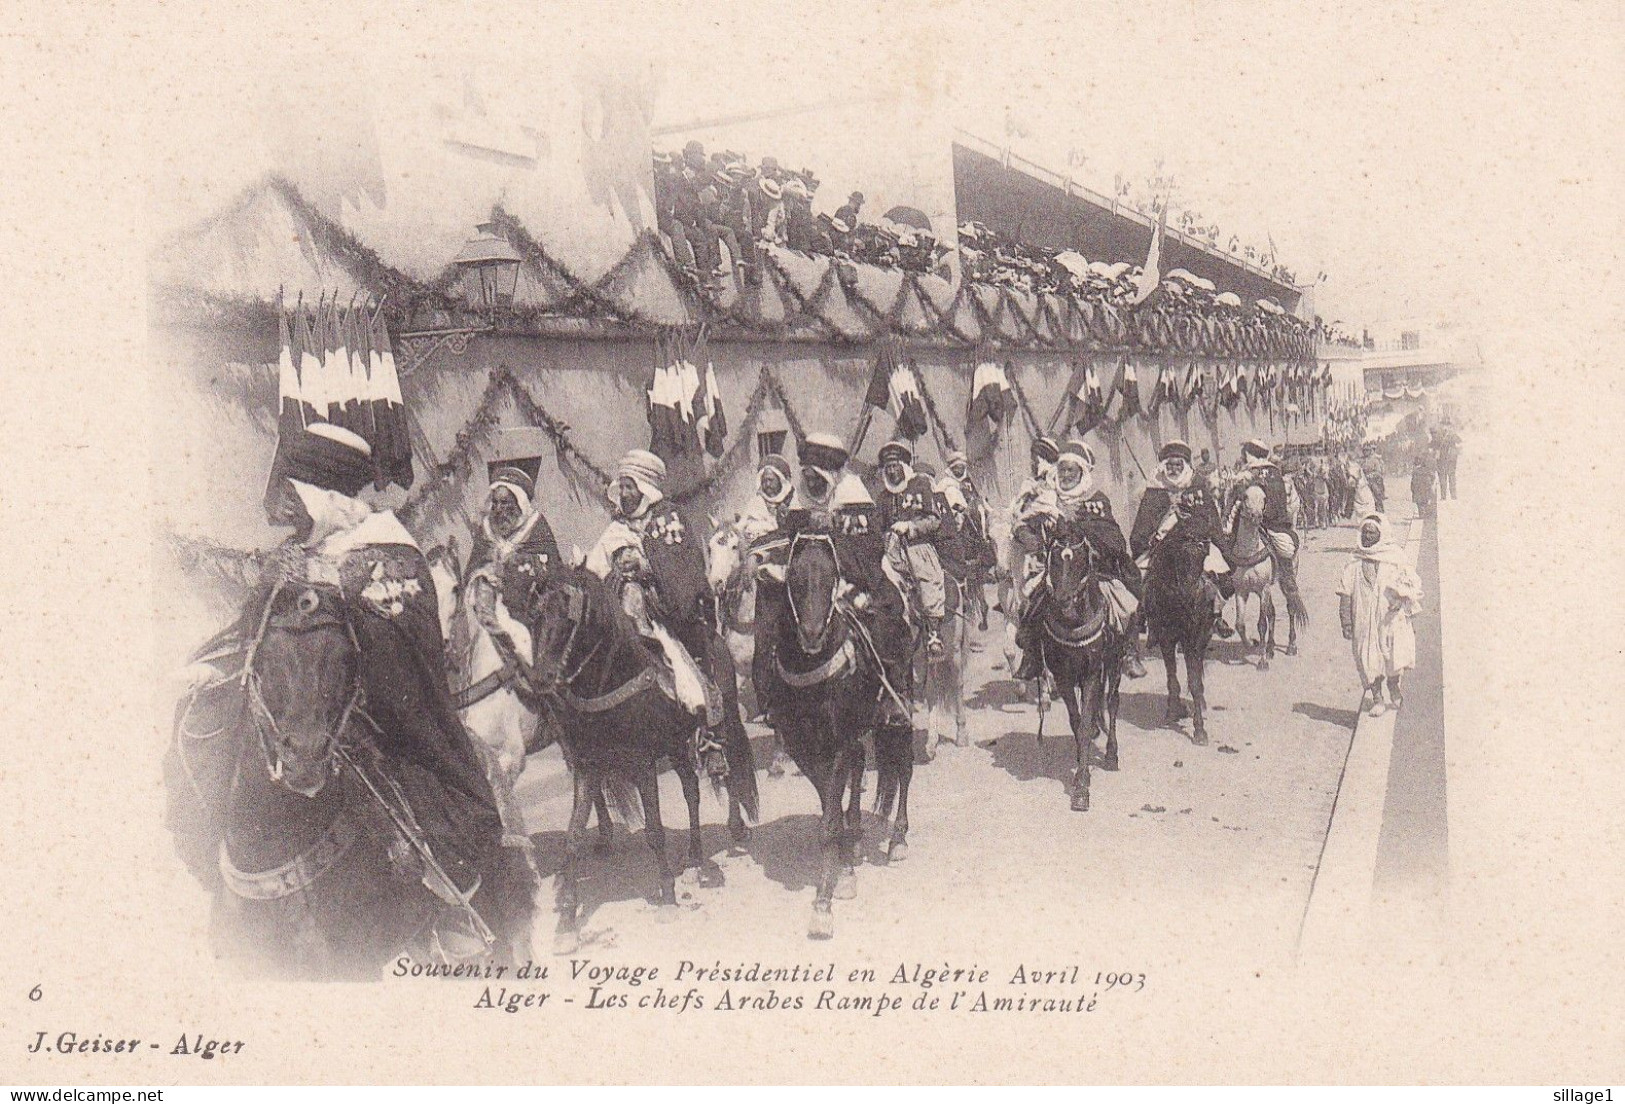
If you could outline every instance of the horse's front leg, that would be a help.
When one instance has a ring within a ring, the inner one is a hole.
[[[896,728],[891,732],[893,750],[896,757],[895,768],[897,773],[898,803],[887,852],[888,862],[895,863],[905,860],[908,854],[907,836],[909,829],[909,817],[908,810],[910,786],[914,767],[911,726],[904,725]]]
[[[843,753],[838,753],[832,762],[818,762],[816,777],[809,773],[818,788],[820,803],[820,879],[816,890],[808,933],[809,939],[828,939],[833,937],[834,927],[832,904],[835,887],[840,871],[842,820],[841,797],[847,781],[847,765]]]
[[[656,858],[658,883],[658,899],[663,919],[674,914],[676,902],[675,878],[670,865],[661,813],[658,776],[655,764],[651,762],[639,771],[637,782],[645,818],[645,835]]]
[[[951,711],[954,731],[954,743],[956,747],[967,747],[969,742],[966,731],[964,701],[964,672],[968,661],[970,632],[968,614],[960,618],[950,618],[953,635],[946,641],[947,651],[944,660],[944,692],[947,697],[945,708]]]
[[[1264,653],[1259,666],[1259,670],[1268,670],[1276,651],[1275,630],[1277,615],[1271,591],[1267,589],[1261,594],[1260,628]]]
[[[578,766],[573,773],[573,794],[571,814],[567,831],[565,861],[557,882],[556,895],[557,923],[554,942],[554,954],[573,954],[579,949],[578,888],[580,858],[585,847],[587,821],[596,796],[602,794],[602,780],[598,773]]]
[[[841,841],[841,866],[833,894],[835,899],[849,900],[857,897],[856,881],[857,847],[862,837],[862,798],[865,755],[862,743],[851,746],[844,754],[847,760],[845,785],[847,794],[847,801]]]
[[[1194,644],[1186,646],[1185,661],[1188,682],[1192,691],[1194,712],[1192,743],[1197,746],[1205,746],[1208,742],[1205,726],[1204,649]]]
[[[700,785],[698,776],[687,754],[674,755],[674,767],[678,775],[688,810],[689,822],[687,864],[697,870],[700,887],[713,888],[723,886],[725,879],[720,868],[706,857],[703,845],[703,834],[700,817]]]
[[[1120,692],[1121,672],[1121,655],[1108,655],[1103,671],[1103,688],[1102,693],[1104,716],[1104,726],[1107,736],[1106,752],[1102,764],[1102,769],[1111,772],[1119,771],[1119,761],[1116,728]]]
[[[1164,722],[1167,727],[1176,727],[1179,720],[1184,717],[1185,711],[1181,697],[1181,689],[1179,681],[1176,655],[1178,644],[1172,633],[1168,632],[1165,639],[1160,639],[1159,644],[1165,666],[1167,681],[1167,703]]]

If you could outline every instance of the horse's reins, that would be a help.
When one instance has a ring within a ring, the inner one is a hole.
[[[1099,622],[1087,636],[1073,638],[1059,634],[1046,619],[1043,626],[1045,633],[1052,641],[1065,647],[1081,650],[1094,644],[1105,631],[1106,611],[1104,603],[1098,616]],[[1094,570],[1096,555],[1092,544],[1085,536],[1080,543],[1085,552],[1085,576],[1077,591],[1092,578],[1099,578]],[[1044,582],[1046,587],[1063,608],[1073,608],[1079,600],[1079,592],[1063,596],[1057,593],[1050,581],[1050,565],[1047,561]],[[1079,545],[1069,544],[1059,544],[1060,551],[1064,555],[1069,552],[1075,555]],[[1056,554],[1056,547],[1052,547],[1045,561]]]
[[[821,542],[826,545],[836,566],[835,579],[831,587],[831,602],[832,616],[838,612],[863,642],[874,662],[882,687],[905,714],[910,715],[913,711],[889,681],[878,648],[856,612],[840,600],[837,589],[840,580],[838,556],[833,538],[827,533],[797,533],[792,542],[790,556],[794,558],[795,546],[804,540]],[[797,627],[799,638],[800,616],[796,609],[793,588],[786,587],[786,594],[792,617]],[[828,621],[820,635],[829,631]]]
[[[340,738],[353,717],[360,714],[379,735],[383,735],[380,725],[361,707],[363,687],[357,675],[350,696],[332,733],[334,757],[358,778],[389,818],[398,833],[418,855],[431,875],[439,880],[468,916],[475,930],[489,947],[495,943],[495,937],[469,900],[479,888],[478,882],[465,896],[456,886],[417,831],[388,800],[350,754]],[[273,759],[266,731],[267,725],[280,747],[280,729],[260,692],[254,662],[269,626],[271,610],[286,582],[279,582],[272,590],[257,632],[246,657],[241,679],[254,713],[255,728],[271,779],[280,783],[283,772],[280,754]],[[350,619],[346,615],[344,624],[353,646],[359,656],[359,642]]]

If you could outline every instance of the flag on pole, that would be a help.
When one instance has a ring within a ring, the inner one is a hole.
[[[368,373],[366,394],[371,408],[370,424],[376,436],[372,439],[378,478],[385,484],[392,482],[408,490],[414,483],[413,451],[396,363],[381,305],[364,323],[368,342]]]
[[[697,426],[699,438],[708,453],[714,458],[719,458],[723,455],[727,430],[726,418],[723,410],[713,362],[708,358],[703,380],[703,390],[696,404],[699,414]]]
[[[864,400],[869,406],[890,411],[895,421],[898,434],[912,441],[923,435],[928,428],[923,401],[911,370],[897,358],[895,351],[889,344],[881,347]]]
[[[403,489],[409,489],[414,481],[413,452],[392,344],[380,306],[371,319],[370,328],[369,371],[368,392],[373,410],[372,419],[377,437],[373,442],[378,478],[386,482],[394,482]]]
[[[315,317],[299,309],[295,315],[294,322],[299,344],[299,374],[301,403],[304,424],[325,420],[325,400],[322,382],[322,363]]]
[[[646,393],[648,418],[651,430],[650,451],[669,461],[691,450],[686,447],[689,431],[682,413],[683,402],[681,373],[677,365],[663,358],[657,365]]]
[[[1075,366],[1068,387],[1069,420],[1080,437],[1098,426],[1104,417],[1105,405],[1099,379],[1092,360]]]
[[[1115,418],[1117,424],[1122,424],[1132,417],[1140,413],[1142,409],[1136,369],[1133,360],[1126,358],[1116,392],[1122,397]]]
[[[369,388],[368,369],[368,348],[370,341],[362,327],[362,311],[352,306],[346,313],[343,331],[347,384],[344,403],[344,426],[365,436],[364,430],[366,394]]]
[[[1145,412],[1154,418],[1168,395],[1168,383],[1169,371],[1167,366],[1158,360],[1155,364],[1155,374]]]
[[[296,353],[290,331],[288,314],[279,310],[278,315],[279,356],[278,367],[279,391],[279,408],[278,429],[279,435],[286,436],[302,428],[305,423],[298,373],[295,367]]]
[[[1187,364],[1183,377],[1180,396],[1181,407],[1187,409],[1198,402],[1203,392],[1204,382],[1200,365],[1198,361],[1192,360]]]
[[[973,375],[969,416],[970,420],[985,419],[989,424],[990,430],[996,432],[1014,411],[1016,406],[1012,388],[1004,365],[994,360],[982,360],[976,365]]]
[[[1129,302],[1131,306],[1136,306],[1147,300],[1160,284],[1160,256],[1163,237],[1166,225],[1166,215],[1168,203],[1164,202],[1149,247],[1146,261],[1139,276],[1134,279],[1136,290]]]

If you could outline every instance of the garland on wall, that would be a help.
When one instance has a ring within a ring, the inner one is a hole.
[[[1314,337],[1298,319],[1250,308],[1225,308],[1219,315],[1198,315],[1178,300],[1158,299],[1131,309],[1092,293],[1018,293],[1007,286],[960,280],[948,309],[940,310],[917,273],[905,272],[890,303],[873,302],[863,290],[859,266],[827,258],[815,291],[804,296],[786,271],[779,246],[762,247],[763,271],[789,309],[782,320],[762,317],[760,289],[753,297],[745,287],[727,305],[698,289],[677,264],[654,229],[645,228],[610,269],[595,279],[583,277],[550,253],[518,219],[498,205],[490,217],[542,284],[555,284],[560,293],[545,303],[471,310],[452,295],[460,275],[451,267],[429,282],[418,281],[383,261],[377,253],[308,202],[291,182],[273,176],[262,187],[282,196],[325,262],[334,264],[384,305],[391,334],[458,327],[474,315],[500,333],[534,333],[585,322],[601,324],[597,336],[622,336],[671,325],[730,324],[745,336],[770,339],[790,337],[866,342],[888,335],[957,347],[992,341],[1013,347],[1153,352],[1230,359],[1311,360],[1315,354]],[[199,307],[205,299],[233,306],[238,324],[274,326],[274,311],[252,299],[239,300],[228,290],[185,290],[189,252],[203,232],[246,211],[260,192],[249,192],[211,221],[167,243],[158,253],[178,293]],[[640,307],[630,279],[645,262],[657,265],[675,294],[682,318],[656,318]],[[839,283],[853,314],[841,320],[826,313]],[[981,332],[969,334],[958,323],[967,306]],[[921,324],[904,322],[909,301],[919,303]]]
[[[560,470],[571,483],[579,503],[585,491],[589,501],[598,501],[612,479],[608,469],[583,452],[576,443],[568,423],[550,413],[506,364],[494,368],[469,418],[457,432],[448,455],[422,476],[396,513],[410,530],[421,535],[443,528],[466,495],[468,481],[484,468],[484,456],[502,422],[505,403],[511,403],[520,422],[543,430],[555,447]],[[775,403],[783,412],[798,445],[806,438],[803,424],[774,369],[764,364],[732,443],[703,479],[672,494],[673,500],[685,504],[713,495],[746,464],[754,439],[753,428],[769,402]],[[184,573],[204,577],[238,593],[257,585],[276,558],[276,553],[232,548],[209,539],[170,534],[166,540],[172,554]]]

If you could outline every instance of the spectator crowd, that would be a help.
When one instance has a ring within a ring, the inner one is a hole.
[[[760,285],[764,246],[769,244],[809,256],[820,255],[851,263],[952,277],[948,261],[949,248],[937,240],[923,214],[910,208],[894,208],[883,217],[869,217],[862,192],[852,192],[833,214],[812,211],[820,180],[811,169],[791,170],[769,155],[752,165],[741,153],[711,151],[696,139],[677,152],[656,151],[653,164],[657,223],[672,258],[702,292],[714,293],[737,275],[745,287]],[[1137,265],[1088,260],[1076,251],[1055,251],[1011,239],[976,221],[958,227],[958,252],[964,280],[1056,295],[1122,308],[1140,301]],[[1159,287],[1160,302],[1211,333],[1246,324],[1290,337],[1359,345],[1336,326],[1298,319],[1269,298],[1246,304],[1234,293],[1218,291],[1211,282],[1176,268]],[[1217,245],[1219,229],[1184,211],[1180,228]],[[1293,275],[1278,264],[1271,272],[1289,284]],[[1249,260],[1274,262],[1248,246]]]
[[[689,141],[680,153],[654,153],[655,200],[658,226],[678,264],[701,286],[719,286],[735,269],[749,287],[760,283],[761,245],[768,242],[806,255],[822,255],[856,263],[948,276],[945,260],[948,248],[937,241],[926,220],[910,211],[907,222],[864,218],[865,195],[853,191],[833,215],[813,212],[812,203],[821,182],[810,168],[792,172],[769,155],[752,167],[742,155],[727,150],[707,153],[701,142]]]

